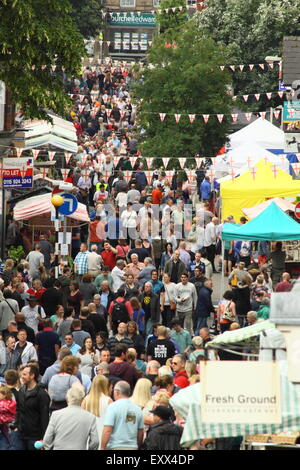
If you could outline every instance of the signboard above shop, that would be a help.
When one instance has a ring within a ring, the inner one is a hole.
[[[108,16],[108,23],[112,26],[121,26],[138,27],[143,26],[152,27],[156,27],[156,22],[154,14],[146,13],[139,13],[141,14],[134,13],[134,14],[123,12],[118,13],[113,13]]]

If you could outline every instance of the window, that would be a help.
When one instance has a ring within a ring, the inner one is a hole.
[[[157,8],[158,7],[160,6],[160,0],[153,0],[153,7]]]
[[[132,52],[132,53],[137,52],[144,52],[148,50],[148,41],[152,41],[152,36],[147,33],[129,32],[114,32],[111,38],[113,50],[115,51]]]
[[[120,0],[120,7],[134,7],[134,9],[136,5],[134,4],[136,3],[135,0]]]

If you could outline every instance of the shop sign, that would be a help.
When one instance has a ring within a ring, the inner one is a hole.
[[[132,14],[124,12],[125,13],[112,13],[112,18],[109,14],[108,23],[112,26],[130,26],[130,27],[134,26],[136,27],[143,26],[156,27],[155,15],[148,13],[142,13],[139,15],[136,13]]]

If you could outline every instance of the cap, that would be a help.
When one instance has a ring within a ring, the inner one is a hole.
[[[171,418],[172,414],[172,412],[170,408],[165,406],[161,406],[161,405],[152,410],[149,412],[159,417],[164,420],[168,420]]]

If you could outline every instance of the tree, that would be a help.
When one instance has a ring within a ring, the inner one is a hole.
[[[230,74],[221,71],[217,65],[227,56],[224,47],[217,47],[211,39],[204,39],[191,20],[184,25],[177,35],[176,41],[171,44],[166,43],[167,38],[162,35],[155,39],[154,44],[149,53],[149,62],[153,67],[144,69],[142,82],[135,87],[135,98],[140,101],[140,108],[139,115],[140,124],[146,132],[141,136],[140,147],[144,156],[157,157],[191,157],[198,154],[212,157],[225,142],[229,123],[225,118],[221,125],[213,115],[206,125],[202,117],[197,116],[191,125],[188,114],[228,114],[231,110],[232,101],[227,92],[227,86],[230,82]],[[174,118],[174,113],[182,115],[177,125]],[[162,123],[160,119],[159,113],[168,113]]]
[[[170,40],[175,36],[176,36],[178,28],[182,26],[186,22],[188,18],[186,8],[185,9],[186,1],[184,0],[162,0],[159,7],[162,11],[162,13],[156,15],[156,19],[159,28],[159,32],[162,33],[167,34]],[[184,7],[181,13],[177,8],[174,13],[170,11],[172,7],[180,7],[180,6]],[[165,13],[164,10],[170,8],[169,13]]]
[[[62,115],[70,102],[65,90],[61,72],[62,68],[69,77],[80,73],[81,59],[85,52],[82,37],[78,31],[70,15],[71,6],[68,0],[8,0],[0,0],[0,14],[1,18],[0,39],[0,78],[12,92],[14,102],[20,105],[24,112],[26,117],[35,118],[46,118],[46,110],[50,110]],[[51,67],[57,64],[57,69],[54,74]]]
[[[300,25],[299,0],[208,0],[207,8],[196,14],[199,29],[204,37],[209,37],[221,44],[227,46],[230,52],[232,64],[256,64],[263,63],[266,56],[281,56],[283,37],[287,35],[300,35]],[[245,94],[278,91],[278,67],[273,70],[263,71],[256,69],[250,72],[248,68],[243,72],[234,72],[233,77],[234,90],[236,94]],[[266,103],[261,102],[261,106],[265,108]],[[260,105],[256,103],[256,109]]]
[[[72,8],[73,9],[72,16],[75,21],[80,32],[85,38],[91,37],[95,37],[99,32],[103,24],[102,12],[103,4],[102,0],[71,0]]]

